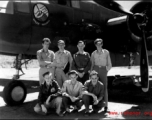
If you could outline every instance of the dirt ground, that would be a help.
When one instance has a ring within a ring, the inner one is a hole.
[[[62,117],[58,117],[54,112],[50,112],[50,114],[45,116],[36,114],[33,110],[33,108],[37,102],[38,92],[39,88],[38,77],[38,65],[37,60],[34,60],[28,63],[27,68],[27,70],[24,65],[23,68],[24,73],[25,71],[25,75],[21,76],[20,79],[25,85],[28,93],[24,103],[22,105],[18,106],[7,106],[3,99],[3,90],[5,86],[12,78],[12,77],[16,72],[14,68],[13,67],[13,61],[16,57],[6,56],[0,55],[0,119],[152,119],[152,84],[150,80],[150,88],[149,92],[146,93],[142,92],[141,88],[139,87],[132,86],[128,85],[121,87],[108,87],[109,102],[108,103],[108,112],[106,113],[103,112],[103,108],[98,114],[92,114],[88,117],[84,117],[84,105],[79,113],[71,113],[70,115]],[[133,67],[129,70],[126,66],[122,68],[113,68],[109,71],[108,76],[119,75],[139,75],[139,67]],[[150,66],[150,73],[149,73],[152,77],[152,70]]]
[[[146,93],[142,92],[141,88],[130,86],[125,86],[124,88],[120,88],[110,87],[108,90],[109,97],[109,101],[108,106],[109,106],[108,111],[110,112],[104,113],[102,109],[99,114],[92,114],[88,117],[84,117],[84,105],[79,113],[71,113],[70,115],[62,117],[58,117],[56,114],[52,113],[46,116],[38,115],[33,111],[33,108],[37,102],[38,92],[38,68],[29,68],[27,69],[23,68],[23,69],[26,74],[20,78],[22,82],[26,85],[28,93],[25,101],[22,105],[18,106],[7,106],[4,101],[3,98],[3,89],[6,84],[11,80],[11,78],[15,72],[16,71],[12,68],[1,68],[0,71],[0,101],[0,119],[152,119],[152,89],[150,86],[150,91]],[[116,68],[111,70],[111,71],[107,74],[112,75],[114,71],[120,72],[120,70],[122,74],[129,74],[127,70],[129,69],[125,68]],[[138,74],[139,72],[138,67],[133,67],[135,68],[130,69],[130,74]]]

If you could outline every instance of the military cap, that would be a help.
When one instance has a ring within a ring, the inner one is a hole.
[[[65,44],[64,40],[60,40],[59,39],[58,44]]]
[[[51,43],[50,39],[48,38],[43,38],[42,43],[47,42]]]
[[[74,74],[78,75],[78,72],[74,70],[70,70],[72,71],[68,72],[68,75]]]
[[[97,44],[102,44],[103,42],[104,41],[100,38],[97,38],[94,42],[95,46]]]

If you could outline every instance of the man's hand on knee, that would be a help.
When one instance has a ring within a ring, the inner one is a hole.
[[[41,105],[42,109],[42,112],[47,113],[47,110],[45,106],[43,105]]]

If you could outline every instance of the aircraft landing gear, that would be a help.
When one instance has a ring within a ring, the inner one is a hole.
[[[11,106],[15,105],[19,105],[23,103],[26,97],[27,93],[25,85],[20,81],[16,80],[12,80],[14,81],[9,82],[5,87],[3,91],[3,96],[4,100],[6,103],[6,104]]]
[[[24,83],[18,80],[19,79],[21,75],[19,75],[19,71],[22,70],[21,65],[22,65],[21,62],[22,57],[21,56],[23,55],[19,54],[20,55],[16,56],[16,75],[13,76],[12,81],[8,83],[5,87],[3,91],[3,96],[4,100],[6,103],[6,104],[11,106],[15,105],[19,105],[23,103],[26,97],[27,93],[26,87],[25,87]]]

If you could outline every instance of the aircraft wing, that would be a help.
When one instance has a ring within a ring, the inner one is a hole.
[[[108,26],[117,25],[123,23],[127,21],[127,15],[124,15],[124,16],[113,18],[108,20],[107,23]]]

